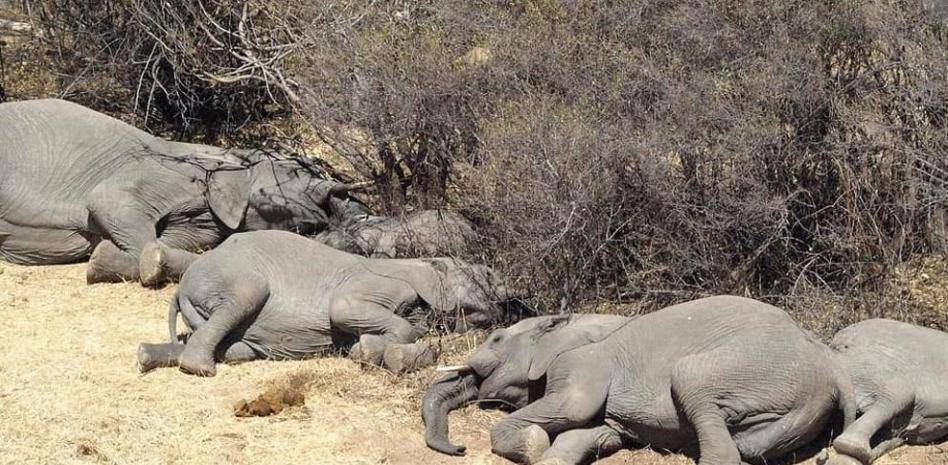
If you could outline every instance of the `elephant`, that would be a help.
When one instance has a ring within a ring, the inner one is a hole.
[[[346,223],[331,226],[316,236],[317,240],[340,250],[375,258],[408,258],[446,256],[468,256],[476,239],[476,235],[470,223],[460,214],[444,210],[423,210],[396,217],[373,216],[355,217],[345,217]]]
[[[374,259],[346,253],[304,237],[284,231],[258,231],[235,234],[194,262],[184,275],[170,306],[169,321],[170,343],[142,344],[137,355],[141,371],[175,365],[188,374],[214,376],[216,362],[238,362],[262,359],[302,359],[337,348],[350,348],[350,357],[363,363],[382,366],[400,374],[434,362],[437,354],[425,341],[416,342],[432,325],[457,330],[490,325],[509,317],[516,318],[517,304],[504,305],[515,298],[505,288],[502,277],[484,265],[474,265],[448,258],[402,259]],[[178,342],[175,328],[178,312],[192,332],[185,343]]]
[[[508,328],[495,330],[463,365],[441,369],[455,372],[432,384],[421,402],[428,446],[445,454],[462,455],[465,449],[449,442],[447,415],[453,410],[474,401],[492,401],[514,411],[491,428],[492,451],[514,462],[545,465],[580,464],[612,453],[628,445],[690,451],[697,444],[700,465],[733,465],[767,461],[801,447],[819,435],[830,419],[852,420],[852,387],[831,350],[799,327],[784,311],[758,301],[734,296],[714,296],[684,303],[629,319],[599,315],[552,316],[528,318]]]
[[[932,443],[948,436],[948,334],[937,330],[886,319],[871,319],[850,326],[836,333],[829,346],[839,353],[844,368],[849,374],[854,384],[857,413],[857,419],[833,441],[832,447],[837,453],[828,463],[835,465],[868,465],[884,454],[904,444],[919,444]]]
[[[316,234],[328,223],[328,210],[362,216],[368,211],[346,195],[351,186],[330,180],[310,161],[253,150],[227,150],[211,146],[165,141],[109,116],[68,101],[50,99],[0,104],[0,234],[0,259],[19,264],[36,265],[70,263],[90,259],[86,277],[89,283],[140,279],[146,284],[154,284],[166,278],[176,279],[196,257],[193,252],[211,248],[235,231],[277,229]]]

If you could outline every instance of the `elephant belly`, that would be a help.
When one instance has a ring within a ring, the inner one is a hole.
[[[274,303],[272,298],[255,321],[247,329],[241,338],[256,351],[269,359],[303,359],[326,353],[332,349],[334,341],[329,322],[328,311],[313,311],[317,307],[304,302],[294,303]]]
[[[192,215],[171,215],[158,224],[158,240],[167,247],[195,252],[207,250],[216,246],[224,239],[224,235],[210,211]]]
[[[669,387],[667,393],[643,402],[637,402],[624,399],[629,396],[611,394],[607,402],[606,411],[606,423],[618,431],[631,443],[641,447],[648,446],[661,449],[678,450],[695,441],[695,434],[684,418],[679,415],[672,400]]]
[[[77,262],[87,259],[92,250],[99,240],[97,236],[70,230],[37,228],[17,226],[0,220],[0,232],[8,236],[0,239],[0,259],[17,264],[32,265],[47,265],[71,263]]]

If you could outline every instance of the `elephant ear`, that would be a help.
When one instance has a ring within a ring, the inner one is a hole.
[[[244,169],[222,169],[212,173],[208,182],[207,203],[212,212],[218,218],[230,229],[237,229],[242,222],[249,204],[251,185],[248,171]]]
[[[528,374],[528,380],[532,382],[538,380],[544,376],[556,358],[560,355],[571,350],[590,344],[598,342],[605,338],[616,330],[616,325],[599,322],[585,323],[581,321],[569,321],[569,317],[563,316],[561,317],[553,317],[548,324],[547,328],[541,329],[543,333],[537,342],[535,354],[531,362]]]
[[[412,282],[412,286],[423,301],[427,303],[430,307],[439,311],[449,311],[452,303],[451,298],[453,287],[456,284],[450,281],[450,274],[449,265],[441,259],[434,258],[432,259],[419,259],[427,268],[426,272],[404,277]]]

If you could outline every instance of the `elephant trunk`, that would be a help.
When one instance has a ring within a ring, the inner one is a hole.
[[[458,456],[464,455],[466,447],[453,445],[449,439],[449,425],[448,416],[450,412],[466,405],[477,397],[478,389],[477,376],[471,372],[466,374],[452,374],[438,381],[430,387],[423,399],[422,406],[422,418],[426,428],[426,442],[429,447],[445,454]]]

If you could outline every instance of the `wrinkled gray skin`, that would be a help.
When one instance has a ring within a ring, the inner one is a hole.
[[[352,253],[375,258],[406,258],[444,256],[467,256],[476,239],[472,226],[464,217],[454,212],[442,210],[424,210],[397,217],[369,216],[353,218],[343,224],[332,225],[325,231],[316,236],[316,240],[335,248]]]
[[[213,247],[235,230],[280,229],[314,233],[327,222],[329,204],[342,213],[350,210],[345,201],[334,197],[346,187],[322,178],[301,161],[269,156],[259,152],[232,150],[162,140],[115,119],[76,104],[60,100],[41,100],[0,104],[0,216],[0,259],[20,264],[41,265],[77,262],[91,256],[87,277],[89,283],[124,280],[157,281],[178,276],[196,256],[188,252]]]
[[[833,447],[839,455],[830,459],[833,465],[870,464],[882,455],[904,444],[926,444],[948,437],[948,334],[937,330],[885,319],[872,319],[850,326],[837,333],[830,345],[838,352],[845,369],[851,376],[855,389],[858,418],[834,440]]]
[[[142,344],[138,355],[143,372],[159,366],[178,366],[187,373],[210,376],[215,374],[215,361],[234,362],[258,359],[300,359],[357,341],[349,355],[368,364],[384,366],[398,372],[409,371],[434,362],[433,350],[423,342],[413,344],[426,330],[433,317],[449,328],[489,325],[506,317],[504,303],[509,297],[499,278],[487,267],[444,258],[412,259],[371,259],[343,252],[295,234],[276,230],[235,234],[193,263],[184,275],[171,307],[169,322],[172,342],[165,344]],[[178,311],[193,332],[186,344],[177,343],[175,322]]]
[[[428,446],[449,454],[462,454],[465,450],[448,442],[447,413],[476,399],[495,399],[517,409],[491,429],[492,451],[518,463],[579,464],[607,455],[627,445],[673,450],[688,449],[698,444],[699,465],[736,465],[767,460],[788,453],[813,439],[842,402],[850,420],[852,388],[830,349],[796,326],[784,311],[760,302],[739,297],[719,296],[688,302],[629,320],[603,316],[576,316],[572,321],[548,317],[527,319],[509,328],[495,331],[456,374],[436,382],[422,400]]]

